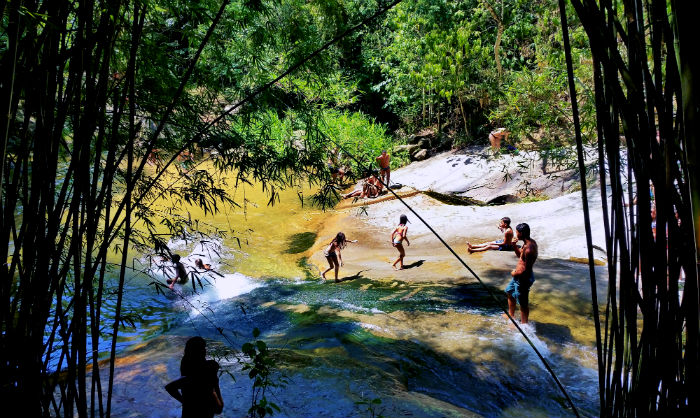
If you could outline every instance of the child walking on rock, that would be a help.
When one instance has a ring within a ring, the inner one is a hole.
[[[398,226],[393,230],[391,237],[392,245],[399,251],[399,256],[392,266],[395,270],[401,270],[404,268],[403,264],[403,260],[405,255],[405,251],[402,244],[404,240],[410,247],[410,243],[407,236],[407,229],[406,223],[409,223],[406,215],[402,214],[400,217],[400,221]],[[399,263],[399,267],[397,269],[396,264]]]
[[[329,264],[329,268],[322,273],[321,277],[326,280],[325,274],[335,268],[335,282],[341,282],[338,278],[339,267],[343,265],[341,250],[344,249],[348,242],[357,243],[357,240],[347,240],[343,232],[338,232],[335,238],[329,243],[327,249],[323,252]]]

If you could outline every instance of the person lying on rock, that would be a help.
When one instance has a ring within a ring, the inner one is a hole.
[[[498,228],[504,233],[504,238],[499,240],[473,245],[467,242],[467,247],[468,253],[478,252],[490,250],[503,251],[514,251],[517,241],[514,237],[513,231],[510,225],[511,221],[509,217],[504,217],[500,220]]]
[[[212,270],[212,268],[210,264],[203,263],[202,259],[200,258],[199,258],[195,261],[195,265],[198,269],[207,271]]]

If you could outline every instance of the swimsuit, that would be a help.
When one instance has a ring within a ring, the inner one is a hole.
[[[394,237],[393,244],[395,245],[400,244],[402,240],[401,237],[396,237],[395,239]]]
[[[514,245],[510,244],[499,244],[498,251],[513,251],[514,249]]]
[[[390,168],[390,166],[385,166],[387,167],[381,167],[380,170],[381,172],[388,171]]]
[[[531,285],[534,283],[535,279],[533,272],[530,272],[529,276],[525,275],[521,275],[520,278],[513,277],[505,289],[505,292],[510,295],[514,298],[519,302],[521,306],[528,306],[529,298],[529,293]]]
[[[331,243],[325,251],[323,252],[324,256],[331,258],[337,258],[337,253],[336,255],[335,250],[332,243]]]

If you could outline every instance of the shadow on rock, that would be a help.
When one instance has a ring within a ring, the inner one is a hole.
[[[403,269],[409,269],[417,267],[419,267],[426,261],[424,260],[420,260],[409,264],[405,265],[404,264]]]

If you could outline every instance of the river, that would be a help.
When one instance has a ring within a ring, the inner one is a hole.
[[[259,327],[262,339],[277,352],[278,367],[273,380],[287,385],[269,389],[268,398],[282,409],[273,416],[288,417],[452,416],[523,417],[575,416],[527,340],[502,318],[500,309],[482,285],[465,272],[454,273],[452,279],[433,278],[437,271],[462,268],[429,258],[440,248],[438,242],[409,252],[414,257],[422,250],[421,262],[404,277],[378,268],[364,274],[361,267],[382,256],[380,250],[348,248],[344,253],[343,283],[336,284],[318,279],[318,248],[337,223],[358,215],[354,212],[323,212],[299,201],[296,190],[285,190],[273,207],[266,206],[267,199],[258,186],[248,186],[244,195],[251,203],[245,208],[207,216],[194,212],[193,216],[224,229],[232,229],[237,232],[219,241],[195,242],[170,241],[171,249],[181,254],[188,269],[200,257],[217,271],[200,274],[205,287],[194,292],[190,282],[164,295],[155,292],[149,282],[166,278],[161,269],[152,266],[152,277],[135,273],[126,280],[125,309],[138,317],[135,328],[121,331],[114,392],[114,417],[180,417],[180,406],[162,390],[165,383],[178,377],[178,366],[186,339],[199,334],[209,341],[209,354],[218,360],[226,372],[220,379],[226,405],[223,416],[245,416],[250,405],[252,382],[241,369],[240,345],[253,340],[252,330]],[[559,259],[541,259],[537,265],[538,280],[533,288],[531,324],[522,328],[552,367],[583,416],[596,416],[598,408],[596,361],[593,336],[586,266]],[[504,301],[501,290],[507,282],[508,265],[494,252],[470,259],[485,284]],[[373,240],[374,232],[348,226],[348,230],[365,242]],[[141,257],[139,268],[148,268],[149,260]],[[381,399],[369,410],[365,401]]]

